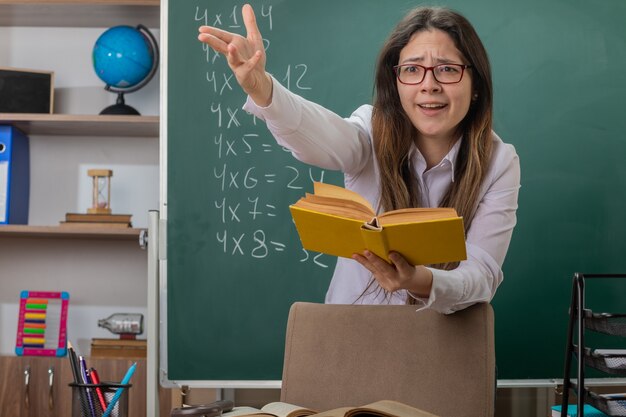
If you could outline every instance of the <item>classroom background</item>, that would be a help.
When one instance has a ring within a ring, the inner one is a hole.
[[[505,281],[495,300],[497,326],[496,336],[507,340],[512,354],[535,355],[545,353],[532,371],[551,360],[551,374],[558,378],[564,354],[566,313],[573,274],[578,268],[620,270],[623,247],[620,238],[624,223],[619,209],[623,204],[624,175],[620,167],[624,148],[621,98],[626,91],[625,78],[618,75],[625,64],[626,34],[622,28],[623,6],[612,1],[587,7],[581,2],[555,2],[501,3],[492,11],[518,16],[503,22],[480,12],[490,4],[483,1],[460,7],[477,26],[491,55],[496,89],[495,127],[505,140],[515,144],[522,160],[522,188],[520,196],[520,221],[514,235],[510,255],[505,266]],[[135,241],[116,242],[57,239],[16,238],[0,235],[0,355],[13,355],[19,292],[24,289],[69,291],[71,297],[69,335],[81,351],[88,352],[91,338],[110,335],[96,326],[97,320],[119,311],[147,313],[146,254]],[[147,227],[147,210],[159,207],[159,146],[157,137],[114,136],[104,139],[95,132],[78,135],[31,134],[31,183],[30,224],[56,225],[68,211],[85,211],[82,173],[88,166],[109,167],[115,171],[111,186],[140,196],[133,205],[113,197],[113,209],[132,213],[136,227]],[[91,52],[95,39],[110,25],[99,27],[0,27],[0,66],[55,71],[55,113],[96,114],[104,107],[113,103],[116,95],[106,92],[91,67]],[[541,415],[559,397],[552,387],[536,387],[531,379],[498,391],[498,415]],[[160,86],[158,74],[145,88],[125,98],[144,115],[159,115]],[[229,393],[241,402],[262,405],[278,395],[277,390],[239,389]],[[187,400],[198,403],[215,397],[216,391],[192,388]],[[543,327],[528,340],[511,325],[533,330],[528,318],[535,315]],[[196,31],[195,3],[186,10],[184,37]],[[307,62],[313,75],[314,58],[306,55],[292,66],[293,83],[299,83],[296,63]],[[327,27],[350,29],[340,17]],[[365,103],[371,91],[365,89],[357,99]],[[517,310],[507,309],[507,302],[517,298]],[[158,38],[160,34],[158,23],[149,27]],[[200,48],[192,36],[188,48]],[[353,103],[334,103],[347,109]],[[326,92],[332,101],[332,83]],[[288,63],[276,61],[285,71]],[[557,227],[550,221],[555,218],[561,220]],[[223,6],[225,19],[231,8]],[[553,244],[548,252],[543,250],[545,244]],[[557,326],[549,322],[559,316]],[[511,364],[515,359],[499,357]],[[206,8],[211,2],[197,2]],[[506,81],[510,75],[517,83]],[[586,56],[579,50],[592,51]],[[171,396],[179,398],[178,389]]]

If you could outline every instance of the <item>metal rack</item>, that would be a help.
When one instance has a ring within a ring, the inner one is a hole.
[[[597,313],[585,308],[585,279],[595,279],[602,278],[611,279],[626,278],[626,274],[591,274],[575,273],[573,281],[572,297],[569,312],[569,318],[563,382],[563,395],[561,417],[566,417],[570,389],[576,392],[578,416],[584,417],[584,404],[588,403],[609,416],[626,416],[626,398],[610,398],[596,394],[585,388],[585,367],[591,367],[611,375],[626,376],[626,351],[622,352],[609,350],[593,349],[585,346],[585,331],[589,330],[609,335],[626,337],[626,314],[606,313]],[[574,358],[576,362],[576,382],[571,382],[571,365]],[[574,339],[575,333],[577,337],[577,345]]]

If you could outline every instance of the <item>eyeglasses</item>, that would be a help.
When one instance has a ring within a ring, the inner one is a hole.
[[[425,79],[426,73],[431,70],[436,81],[442,84],[452,84],[460,82],[462,80],[465,69],[471,68],[471,65],[453,64],[442,64],[430,67],[426,67],[418,64],[404,64],[394,66],[393,68],[398,79],[403,84],[414,85],[422,82]]]

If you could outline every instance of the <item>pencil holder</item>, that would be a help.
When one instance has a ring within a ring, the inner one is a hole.
[[[72,389],[72,417],[102,417],[112,401],[116,401],[109,415],[111,417],[128,417],[128,397],[131,384],[124,384],[103,382],[98,384],[86,384],[70,383],[69,385]],[[119,390],[119,395],[116,395]]]

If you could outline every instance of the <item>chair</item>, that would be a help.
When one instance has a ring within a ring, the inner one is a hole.
[[[430,310],[417,311],[415,306],[328,305],[298,302],[292,306],[288,317],[281,395],[282,401],[323,411],[344,406],[359,406],[383,399],[395,400],[444,417],[493,417],[496,387],[493,308],[488,304],[478,304],[450,315],[443,315]]]

